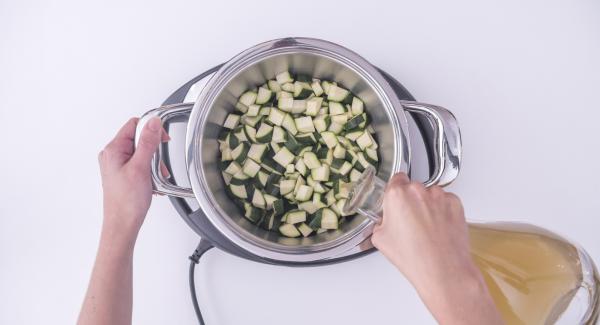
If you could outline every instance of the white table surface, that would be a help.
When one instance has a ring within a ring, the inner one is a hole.
[[[91,270],[101,223],[101,192],[96,155],[124,121],[155,106],[182,83],[252,45],[273,38],[298,35],[323,38],[347,46],[398,78],[418,99],[450,108],[459,119],[464,141],[464,164],[459,178],[449,189],[462,196],[468,217],[483,220],[515,219],[545,226],[581,243],[596,261],[600,261],[600,177],[597,173],[600,156],[598,131],[600,83],[600,4],[596,1],[443,1],[349,2],[335,5],[326,1],[287,2],[165,1],[0,1],[0,138],[3,142],[0,165],[0,324],[66,324],[75,322]],[[410,286],[378,253],[348,263],[316,268],[284,268],[253,263],[213,250],[199,266],[198,289],[207,324],[365,324],[434,323]],[[188,292],[188,258],[198,239],[177,214],[165,197],[154,201],[136,246],[134,284],[134,324],[193,324],[195,319]]]

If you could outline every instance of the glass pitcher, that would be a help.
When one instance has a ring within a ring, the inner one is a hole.
[[[468,223],[472,257],[480,270],[496,305],[506,323],[511,325],[564,324],[597,324],[600,308],[600,280],[595,265],[587,253],[579,246],[545,229],[524,223],[496,222],[492,223]],[[360,179],[353,184],[344,212],[361,214],[376,223],[381,222],[383,197],[386,183],[377,177],[374,167],[369,167],[363,173]]]

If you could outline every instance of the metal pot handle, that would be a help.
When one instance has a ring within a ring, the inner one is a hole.
[[[161,172],[161,168],[160,163],[162,159],[162,146],[159,146],[152,160],[151,171],[154,190],[154,193],[162,194],[179,197],[194,197],[192,189],[178,186],[171,183],[166,179]],[[137,146],[142,129],[149,120],[154,117],[159,117],[163,124],[168,123],[172,119],[179,117],[183,117],[188,118],[194,104],[195,103],[183,103],[179,104],[167,105],[146,112],[140,119],[137,125],[135,139],[135,145]]]
[[[462,148],[461,137],[456,118],[452,113],[443,107],[411,101],[401,101],[402,106],[407,111],[423,115],[428,119],[432,126],[434,134],[432,145],[428,153],[434,156],[433,163],[433,171],[431,177],[423,184],[426,186],[438,185],[443,186],[450,184],[457,177],[460,168]]]

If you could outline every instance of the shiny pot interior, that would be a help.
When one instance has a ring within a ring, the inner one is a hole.
[[[288,253],[295,253],[299,247],[308,248],[312,252],[331,248],[344,241],[349,237],[356,236],[370,224],[363,216],[352,216],[338,230],[303,238],[289,238],[282,236],[277,232],[263,230],[246,220],[240,210],[226,194],[219,166],[219,154],[217,136],[227,115],[232,112],[239,96],[248,89],[253,89],[273,78],[277,73],[288,70],[295,74],[305,74],[324,80],[332,80],[351,91],[363,100],[376,132],[376,138],[379,144],[380,166],[378,174],[382,179],[388,179],[393,172],[397,172],[400,165],[397,160],[400,154],[399,149],[403,144],[398,135],[398,117],[392,108],[384,104],[387,95],[382,90],[376,91],[377,85],[372,79],[364,78],[365,74],[326,54],[308,53],[304,51],[291,51],[274,54],[260,59],[234,73],[215,96],[203,117],[204,123],[199,141],[200,151],[197,156],[200,161],[200,176],[203,180],[205,194],[209,197],[212,205],[218,205],[217,210],[229,217],[223,218],[228,227],[247,241],[267,249]],[[195,153],[188,152],[188,156]],[[196,187],[194,191],[198,197]]]

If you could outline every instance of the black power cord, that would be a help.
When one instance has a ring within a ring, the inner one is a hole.
[[[201,239],[198,245],[193,254],[189,257],[190,261],[189,276],[189,283],[191,296],[194,309],[200,325],[205,325],[200,308],[198,303],[195,286],[195,281],[194,277],[195,269],[196,264],[198,264],[201,257],[209,250],[213,247],[208,241]]]

